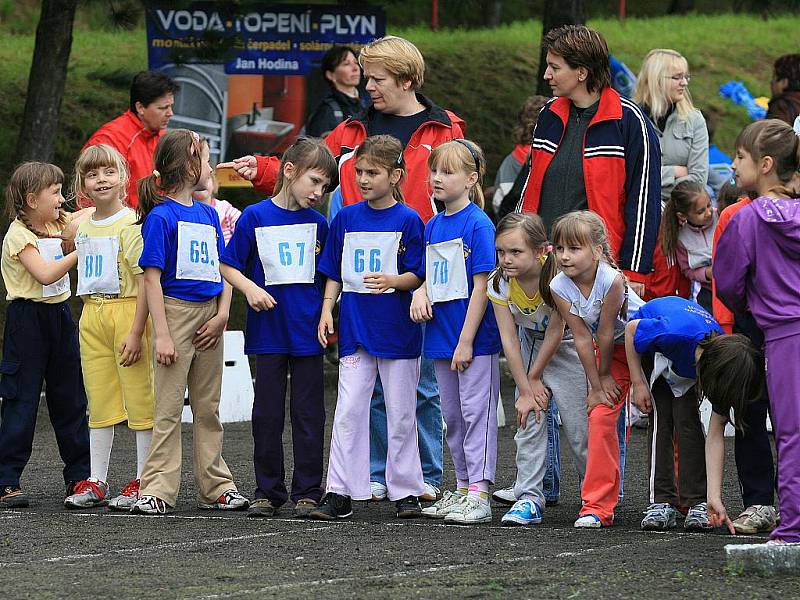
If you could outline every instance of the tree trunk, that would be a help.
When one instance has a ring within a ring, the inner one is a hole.
[[[28,87],[22,123],[17,144],[16,161],[35,160],[48,162],[53,160],[56,136],[59,123],[61,102],[64,93],[68,62],[71,49],[73,24],[77,0],[43,0],[40,18],[37,28],[35,45],[28,83]]]
[[[502,0],[493,0],[486,3],[485,7],[486,13],[486,26],[490,28],[495,28],[499,27],[502,21],[503,5]]]
[[[586,19],[585,6],[584,0],[545,0],[542,19],[543,23],[542,37],[552,29],[569,24],[584,24]],[[540,58],[537,79],[537,94],[549,97],[553,93],[543,78],[546,67],[546,51],[542,45],[540,52]]]
[[[671,0],[669,7],[666,14],[674,14],[685,15],[690,11],[694,9],[695,0]]]

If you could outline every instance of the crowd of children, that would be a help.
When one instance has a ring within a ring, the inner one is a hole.
[[[671,295],[643,302],[615,260],[606,223],[597,213],[581,209],[556,218],[549,235],[540,216],[512,211],[495,225],[482,208],[486,158],[477,143],[457,137],[431,148],[427,161],[431,205],[441,209],[426,222],[404,202],[402,188],[407,175],[403,142],[390,135],[370,135],[353,150],[352,168],[360,202],[345,204],[329,224],[317,209],[339,174],[338,164],[323,141],[301,137],[282,155],[272,196],[240,211],[216,197],[207,141],[189,129],[166,131],[156,148],[153,172],[138,182],[138,210],[127,208],[128,168],[119,153],[105,144],[85,148],[75,165],[74,192],[95,207],[68,214],[62,207],[65,176],[54,164],[23,163],[6,186],[6,205],[12,221],[2,243],[2,275],[8,292],[0,384],[0,507],[29,505],[19,481],[31,453],[39,396],[46,382],[46,400],[62,459],[67,508],[107,507],[142,514],[162,514],[176,507],[181,479],[181,418],[186,390],[193,415],[193,470],[200,509],[247,510],[248,517],[272,517],[290,499],[296,516],[332,521],[353,515],[353,502],[374,499],[370,457],[370,403],[379,377],[386,414],[385,492],[399,518],[425,517],[465,525],[491,522],[490,487],[495,483],[501,348],[516,386],[516,477],[503,525],[541,524],[547,503],[544,485],[549,460],[547,415],[555,404],[579,476],[580,506],[574,527],[597,528],[613,525],[624,473],[620,419],[632,401],[648,418],[649,498],[641,528],[660,531],[675,527],[682,511],[686,531],[705,531],[719,525],[740,533],[772,532],[772,543],[800,542],[800,404],[796,369],[800,328],[800,227],[800,139],[786,123],[769,119],[748,125],[736,141],[735,182],[721,188],[715,209],[703,184],[681,181],[673,187],[661,221],[660,251],[696,286],[689,299]],[[218,412],[223,364],[222,343],[234,287],[248,302],[244,350],[255,357],[256,377],[252,421],[256,489],[252,502],[239,492],[222,455],[223,431]],[[433,361],[456,486],[440,495],[423,477],[417,428],[417,391],[422,357]],[[335,327],[339,346],[338,386],[326,481],[322,479],[325,414],[322,356]],[[730,420],[736,426],[736,460],[745,510],[732,522],[722,501],[723,429]],[[136,474],[113,495],[108,477],[115,427],[123,423],[136,432]],[[282,437],[289,376],[294,474],[287,490]],[[70,271],[75,267],[83,311],[77,329],[70,314]],[[770,412],[779,461],[776,477],[765,423]],[[713,409],[706,439],[697,410],[703,397]],[[423,509],[419,498],[436,500]],[[776,480],[779,510],[773,506]]]

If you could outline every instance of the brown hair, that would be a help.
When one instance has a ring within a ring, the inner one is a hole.
[[[115,148],[105,144],[98,144],[87,148],[82,151],[75,165],[75,172],[72,189],[72,197],[86,196],[84,181],[86,174],[90,171],[106,167],[112,167],[118,171],[120,180],[118,185],[119,189],[119,198],[124,199],[127,195],[127,189],[129,178],[128,168],[125,160]]]
[[[542,44],[546,50],[563,58],[572,69],[583,67],[587,69],[586,87],[588,92],[601,91],[605,88],[610,87],[612,82],[607,42],[601,34],[582,25],[565,25],[549,31],[542,39]]]
[[[533,136],[533,132],[537,122],[540,111],[548,101],[548,98],[538,95],[528,97],[518,113],[518,121],[513,130],[512,135],[516,144],[521,145],[527,145],[531,144]]]
[[[800,90],[800,54],[788,54],[780,57],[774,62],[774,76],[775,80],[788,79],[786,91]]]
[[[391,174],[394,169],[401,169],[401,177],[397,184],[392,187],[392,196],[396,201],[404,204],[405,202],[400,186],[406,174],[402,143],[396,138],[390,135],[375,135],[367,138],[357,147],[355,154],[355,159],[364,158],[374,165],[384,169]]]
[[[800,139],[789,124],[777,119],[768,119],[754,122],[745,127],[737,137],[734,148],[746,151],[755,162],[767,156],[773,159],[776,176],[782,185],[778,186],[770,191],[792,197],[797,196],[789,187],[791,180],[800,167]]]
[[[205,139],[194,132],[186,129],[170,129],[165,132],[159,141],[154,154],[154,171],[138,181],[137,186],[139,200],[138,207],[139,223],[143,223],[147,215],[155,206],[163,201],[163,196],[176,192],[188,186],[197,185],[202,174],[202,149],[207,143]]]
[[[27,213],[27,197],[30,193],[35,196],[52,185],[63,184],[65,180],[63,172],[58,166],[49,163],[39,162],[26,162],[19,165],[13,173],[5,190],[6,206],[6,212],[10,219],[18,218],[26,227],[38,237],[43,238],[52,237],[47,231],[39,231],[33,226]],[[67,212],[62,208],[57,222],[59,229],[63,229],[67,223]]]
[[[679,183],[674,187],[662,213],[660,232],[660,243],[663,254],[667,257],[672,257],[675,251],[681,226],[678,220],[677,212],[688,214],[697,197],[702,194],[707,194],[705,187],[698,182],[685,180]]]
[[[468,191],[470,201],[482,208],[484,207],[484,199],[482,184],[486,169],[486,162],[482,149],[472,141],[464,139],[455,139],[439,145],[432,150],[428,158],[428,168],[432,170],[438,166],[449,172],[464,172],[468,174],[475,172],[478,176],[477,183]]]
[[[745,336],[740,334],[724,335],[713,333],[698,343],[702,353],[696,364],[697,378],[696,390],[700,400],[704,396],[714,405],[725,410],[733,409],[736,428],[744,433],[744,417],[747,406],[762,396],[765,374],[764,356]]]
[[[724,209],[740,200],[741,198],[749,196],[748,192],[742,188],[739,188],[734,181],[726,181],[720,189],[717,195],[717,207],[720,214]]]
[[[328,189],[334,188],[338,173],[338,165],[331,152],[321,139],[309,137],[300,137],[283,153],[273,194],[277,195],[287,184],[287,189],[291,186],[291,182],[287,183],[284,178],[284,168],[287,163],[292,163],[295,168],[295,178],[310,170],[317,169],[323,172],[330,182]]]

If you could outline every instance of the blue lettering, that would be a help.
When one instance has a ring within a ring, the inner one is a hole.
[[[291,254],[289,250],[289,242],[280,242],[278,245],[279,256],[280,260],[282,266],[291,266],[292,262]]]
[[[365,251],[361,248],[357,248],[354,252],[354,273],[360,273],[364,272],[365,264],[364,257]]]

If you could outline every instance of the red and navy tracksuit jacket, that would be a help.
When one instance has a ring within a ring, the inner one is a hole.
[[[588,208],[602,217],[608,229],[610,246],[616,260],[632,281],[646,283],[652,270],[653,256],[661,219],[660,178],[660,144],[655,130],[639,106],[610,88],[602,90],[597,112],[590,122],[584,138],[583,169]],[[552,100],[542,109],[535,128],[532,146],[532,167],[518,207],[519,211],[538,213],[542,184],[545,173],[561,142],[569,115],[571,100],[560,97]]]

